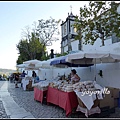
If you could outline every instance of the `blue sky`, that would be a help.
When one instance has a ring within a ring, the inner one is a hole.
[[[72,5],[72,11],[74,15],[78,15],[79,13],[79,8],[85,5],[86,4],[88,4],[88,1],[47,1],[43,1],[29,2],[31,1],[25,2],[15,2],[9,1],[11,2],[3,1],[4,2],[0,2],[0,68],[15,69],[17,57],[18,57],[16,46],[21,38],[22,29],[24,29],[26,25],[27,26],[31,26],[31,28],[34,21],[38,22],[39,19],[43,19],[45,20],[50,18],[50,16],[56,20],[61,19],[64,21],[68,15],[68,11],[70,14],[70,5]],[[51,48],[54,48],[55,53],[56,52],[60,52],[60,46],[61,36],[59,36],[60,41],[56,42],[49,48],[48,47],[49,52]]]

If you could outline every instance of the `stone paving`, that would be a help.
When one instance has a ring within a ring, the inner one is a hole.
[[[41,103],[34,100],[34,92],[32,91],[25,91],[20,87],[20,83],[19,86],[19,88],[15,88],[14,85],[14,83],[10,83],[10,81],[8,85],[8,90],[11,96],[14,100],[19,106],[27,111],[27,112],[31,113],[34,117],[35,118],[66,118],[65,111],[61,108],[55,105],[49,105],[49,106],[44,103],[45,104],[41,104]],[[120,118],[120,108],[116,108],[116,112],[110,115],[110,118]],[[80,113],[75,114],[75,113],[67,117],[70,118],[85,118],[84,114]],[[3,105],[2,107],[0,105],[0,110],[1,112],[1,108],[3,109],[2,112],[4,109]],[[4,116],[1,118],[5,117],[3,118],[7,118],[10,116]],[[3,114],[5,115],[5,110]]]
[[[23,119],[26,118],[34,118],[32,114],[29,112],[28,112],[23,108],[18,105],[10,95],[10,93],[8,91],[8,81],[5,81],[3,85],[1,86],[0,91],[1,100],[2,102],[7,115],[8,116],[11,118],[18,118],[16,119],[23,118]]]
[[[7,115],[2,101],[1,96],[0,97],[0,119],[3,118],[9,118],[11,117]],[[0,81],[0,89],[1,87],[4,83],[4,81]]]

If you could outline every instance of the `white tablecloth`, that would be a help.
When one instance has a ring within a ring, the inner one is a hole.
[[[26,84],[27,86],[29,84],[29,80],[22,79],[22,84],[23,90],[26,90]]]
[[[89,110],[85,108],[83,108],[78,105],[76,112],[77,111],[82,111],[80,112],[85,113],[85,116],[88,117],[89,115],[97,113],[101,113],[101,111],[99,107],[96,107]]]
[[[87,108],[89,111],[91,109],[94,104],[94,100],[96,100],[96,95],[94,94],[90,96],[87,94],[86,93],[83,97],[82,94],[83,96],[82,92],[75,91],[76,94],[81,100]]]
[[[103,99],[102,94],[93,94],[92,95],[88,94],[84,94],[84,96],[82,92],[78,92],[77,90],[74,90],[76,94],[81,100],[87,108],[89,111],[91,109],[94,104],[94,100],[96,100],[96,95],[98,99]],[[102,93],[102,89],[103,89],[100,85],[96,84],[95,87],[96,89],[100,89],[101,91],[101,93]]]

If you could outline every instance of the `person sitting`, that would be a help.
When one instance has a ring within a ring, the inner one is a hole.
[[[39,76],[36,76],[35,79],[35,81],[33,82],[38,83],[40,81]]]
[[[80,77],[75,73],[77,73],[75,69],[71,70],[71,79],[72,83],[75,83],[80,81]]]

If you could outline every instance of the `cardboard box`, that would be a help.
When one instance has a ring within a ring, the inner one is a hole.
[[[114,101],[114,107],[118,107],[118,98],[115,98]]]
[[[100,101],[99,107],[102,108],[103,107],[110,106],[110,102],[108,102],[112,99],[111,94],[105,94],[105,97],[101,100]]]
[[[86,107],[79,97],[77,97],[79,106],[83,108],[87,108]]]
[[[109,87],[105,87],[108,88],[109,92],[110,90],[111,97],[113,97],[113,89],[115,88]]]
[[[109,103],[110,109],[115,107],[114,102],[114,98],[112,98],[108,101]]]
[[[120,89],[114,88],[113,91],[113,97],[115,98],[119,98],[119,95]]]
[[[105,87],[109,89],[107,90],[110,90],[111,97],[115,98],[119,98],[119,95],[120,89],[111,87]]]

